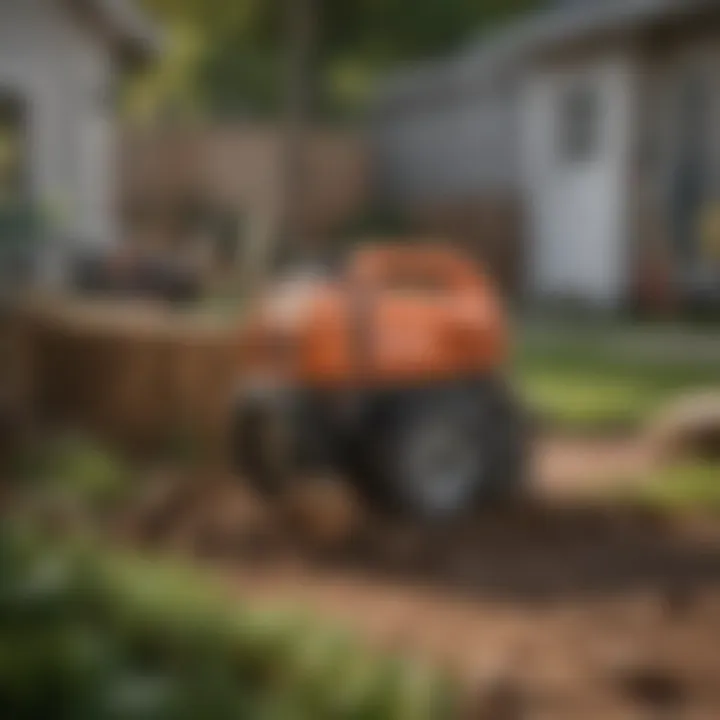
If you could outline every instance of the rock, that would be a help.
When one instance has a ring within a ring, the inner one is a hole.
[[[683,397],[660,414],[650,427],[647,439],[649,451],[656,457],[665,461],[672,461],[684,459],[720,459],[720,392],[709,391]]]

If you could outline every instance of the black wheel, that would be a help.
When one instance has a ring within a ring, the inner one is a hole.
[[[417,391],[404,395],[375,429],[373,456],[375,493],[392,507],[415,516],[438,520],[455,517],[471,510],[480,503],[500,500],[516,494],[524,476],[524,440],[519,410],[502,385],[492,382]]]
[[[234,470],[256,489],[265,494],[277,494],[307,475],[330,474],[335,467],[334,447],[337,443],[334,433],[310,399],[289,391],[265,392],[243,396],[233,408],[230,443]]]

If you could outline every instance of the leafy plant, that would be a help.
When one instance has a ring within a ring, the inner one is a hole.
[[[75,720],[181,720],[251,719],[256,720],[427,720],[453,717],[452,689],[432,671],[394,659],[380,657],[357,646],[347,635],[296,612],[254,611],[240,605],[205,578],[185,568],[96,549],[49,546],[31,535],[5,530],[0,535],[0,701],[7,717],[20,720],[60,717]]]
[[[131,472],[119,456],[86,436],[78,434],[67,434],[50,440],[29,452],[20,462],[20,475],[38,491],[53,495],[61,495],[77,501],[91,509],[103,509],[119,499],[128,490],[131,477]]]

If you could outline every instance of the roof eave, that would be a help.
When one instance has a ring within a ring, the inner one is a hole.
[[[161,55],[164,44],[161,31],[147,16],[128,0],[64,0],[72,9],[89,19],[105,38],[124,66],[134,68],[148,64]]]

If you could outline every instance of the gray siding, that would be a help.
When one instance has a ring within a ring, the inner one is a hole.
[[[418,107],[390,109],[375,122],[376,156],[375,171],[380,190],[386,198],[405,204],[453,198],[468,198],[480,194],[503,194],[516,189],[518,177],[516,96],[509,88],[496,88],[435,102],[431,100]]]
[[[27,133],[30,187],[35,202],[49,221],[56,239],[65,243],[107,243],[115,240],[113,170],[113,62],[108,47],[87,28],[81,27],[58,0],[0,0],[0,90],[12,92],[25,101],[28,120]]]

